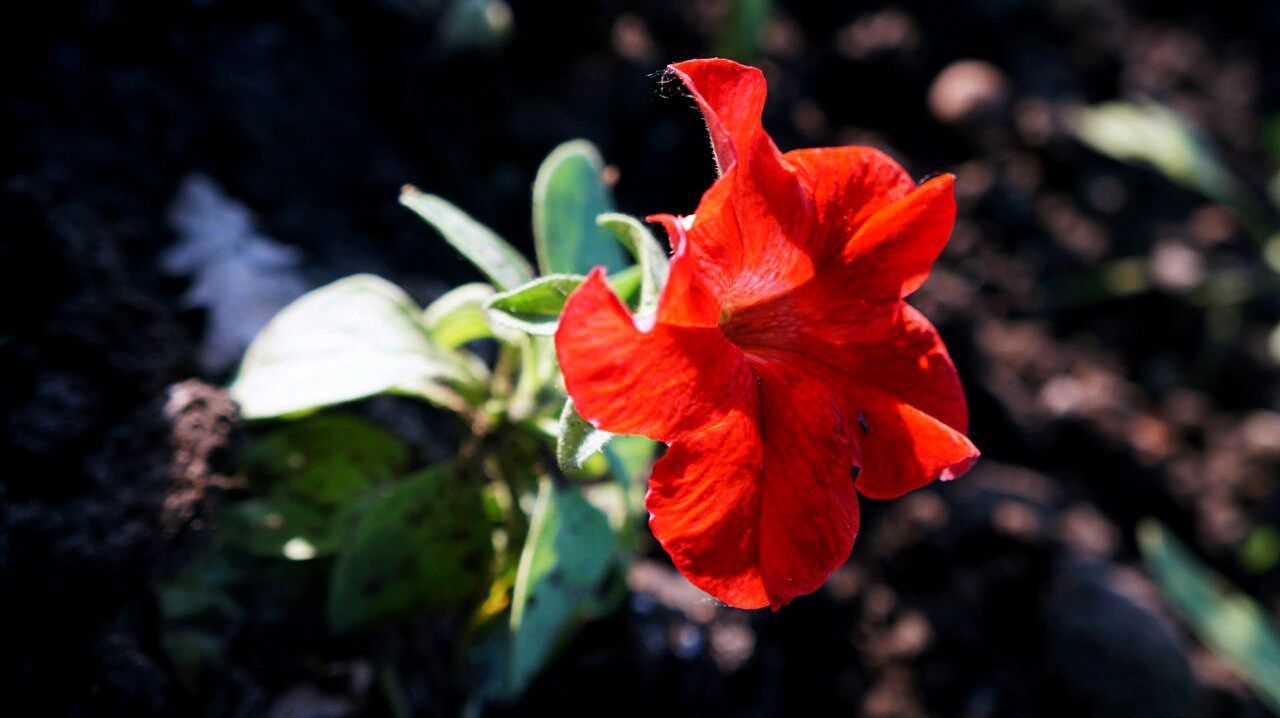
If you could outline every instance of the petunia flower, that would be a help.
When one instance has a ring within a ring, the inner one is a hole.
[[[608,286],[598,267],[566,302],[555,340],[565,384],[581,416],[602,430],[648,436],[669,446],[652,471],[646,501],[653,533],[688,580],[726,604],[742,608],[779,607],[817,588],[847,559],[859,528],[858,495],[884,500],[965,472],[980,454],[967,437],[967,406],[956,370],[934,326],[902,299],[921,286],[951,233],[955,212],[952,175],[942,175],[917,185],[897,163],[879,151],[859,146],[780,152],[760,124],[767,88],[761,71],[724,60],[694,60],[668,68],[686,85],[705,117],[720,174],[691,217],[651,216],[666,227],[675,253],[655,316],[633,317]]]

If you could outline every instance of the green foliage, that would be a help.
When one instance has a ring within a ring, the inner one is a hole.
[[[350,507],[310,501],[306,491],[307,480],[324,478],[334,483],[341,482],[355,499],[367,488],[364,475],[348,469],[339,469],[324,473],[305,474],[273,490],[266,496],[239,501],[227,508],[220,520],[230,545],[257,556],[306,560],[332,554],[340,544],[351,517]]]
[[[1167,598],[1205,644],[1222,658],[1236,673],[1253,687],[1259,697],[1275,715],[1280,715],[1280,639],[1266,613],[1257,603],[1201,563],[1166,529],[1153,519],[1140,524],[1138,532],[1139,544],[1148,570]]]
[[[532,268],[522,255],[494,232],[442,198],[421,192],[412,186],[402,188],[400,202],[434,227],[444,239],[468,259],[500,289],[510,289],[530,281],[533,276]]]
[[[387,479],[405,470],[410,460],[408,448],[396,437],[366,420],[343,414],[329,414],[282,426],[254,442],[245,456],[245,468],[252,473],[278,480],[286,480],[310,469],[323,468],[339,463],[353,466],[377,479]]]
[[[372,275],[355,275],[310,292],[281,311],[257,336],[247,351],[230,392],[247,420],[304,414],[320,408],[387,392],[419,397],[457,411],[466,405],[464,394],[475,379],[460,362],[437,351],[421,325],[419,308],[397,287]]]
[[[491,567],[493,550],[479,482],[444,465],[418,472],[391,488],[368,507],[357,531],[340,552],[334,569],[328,614],[331,625],[340,632],[390,618],[440,607],[458,609],[481,594]]]
[[[602,180],[603,162],[596,148],[587,141],[579,140],[559,145],[543,162],[536,177],[533,193],[533,216],[534,236],[539,266],[544,274],[585,274],[596,266],[603,266],[611,273],[624,267],[624,259],[621,250],[608,234],[596,224],[596,217],[612,210],[609,193]]]
[[[358,519],[361,501],[405,471],[409,462],[409,451],[402,441],[364,420],[344,415],[321,415],[278,429],[255,443],[247,453],[244,464],[249,474],[268,486],[264,494],[235,503],[226,510],[222,519],[223,532],[229,545],[257,556],[303,560],[334,554]]]
[[[355,518],[359,502],[375,488],[388,482],[408,468],[409,450],[400,440],[368,422],[350,415],[319,415],[275,430],[254,443],[244,457],[244,467],[249,474],[269,486],[264,493],[233,504],[223,512],[222,531],[229,545],[257,556],[305,560],[334,553]]]
[[[518,330],[538,335],[554,335],[560,313],[569,294],[586,279],[581,275],[553,274],[541,277],[512,290],[494,295],[486,304],[493,320]]]
[[[1253,297],[1273,293],[1280,270],[1280,230],[1274,214],[1221,159],[1212,144],[1173,110],[1153,102],[1135,103],[1114,101],[1082,109],[1071,118],[1074,132],[1081,142],[1099,152],[1124,162],[1150,166],[1172,181],[1201,194],[1229,209],[1258,245],[1270,275],[1257,277],[1237,269],[1212,269],[1185,293],[1187,301],[1205,310],[1204,348],[1199,361],[1203,372],[1213,374],[1224,370],[1231,347],[1240,342],[1241,305]],[[1147,256],[1113,259],[1101,268],[1065,282],[1056,295],[1066,305],[1077,305],[1142,293],[1154,287]],[[1272,343],[1273,356],[1280,359],[1279,343]],[[1280,337],[1280,328],[1271,336]]]
[[[621,482],[633,487],[641,485],[646,478],[653,459],[655,444],[652,440],[642,436],[625,435],[614,437],[605,448],[604,452],[608,461],[610,472]]]
[[[474,283],[460,286],[442,295],[428,306],[422,315],[422,321],[433,344],[441,349],[450,350],[456,349],[472,341],[493,337],[493,331],[484,310],[485,303],[496,293],[490,284]]]
[[[1176,113],[1165,106],[1153,102],[1135,103],[1117,101],[1100,104],[1080,111],[1073,121],[1075,134],[1083,143],[1101,153],[1122,161],[1149,165],[1176,183],[1199,192],[1231,209],[1254,238],[1263,245],[1274,268],[1280,268],[1280,249],[1274,249],[1270,242],[1275,229],[1273,220],[1243,182],[1230,171],[1209,142]]]
[[[541,277],[512,290],[493,295],[485,305],[495,323],[534,335],[549,336],[554,334],[558,324],[558,319],[568,297],[586,278],[581,275],[555,274]],[[614,290],[625,303],[634,301],[642,285],[642,274],[639,267],[630,267],[610,277],[609,281]]]
[[[772,11],[772,0],[731,0],[730,10],[721,27],[713,49],[713,55],[748,62],[758,57],[766,23]]]
[[[287,307],[255,338],[230,389],[246,419],[278,421],[254,437],[241,458],[247,490],[225,503],[209,549],[175,579],[157,587],[169,625],[162,640],[189,682],[229,651],[228,639],[244,624],[304,614],[333,632],[394,632],[419,614],[469,615],[462,658],[475,669],[475,701],[515,699],[581,622],[608,610],[621,596],[618,570],[635,545],[645,478],[656,445],[642,437],[612,436],[582,421],[564,395],[551,338],[567,298],[597,264],[607,267],[612,290],[635,311],[653,313],[668,270],[667,254],[641,222],[611,211],[599,155],[588,142],[562,144],[542,164],[534,190],[534,239],[544,277],[499,236],[446,201],[406,186],[400,198],[492,282],[457,286],[421,310],[401,289],[373,276],[357,275],[317,289]],[[410,449],[400,439],[355,416],[313,412],[378,394],[394,394],[420,399],[457,416],[464,435],[454,458],[444,464],[414,470]],[[581,482],[565,482],[553,461]],[[383,672],[384,685],[397,684],[395,673]],[[479,359],[479,340],[493,361]]]
[[[1213,194],[1220,194],[1234,183],[1228,172],[1212,150],[1176,113],[1157,103],[1140,104],[1118,101],[1105,103],[1082,110],[1075,122],[1075,134],[1086,144],[1102,153],[1123,161],[1146,163],[1178,183]]]
[[[509,659],[508,689],[513,694],[520,693],[577,624],[593,615],[600,605],[602,584],[613,564],[612,532],[606,518],[576,491],[556,488],[550,481],[543,480],[532,516],[530,532],[521,557],[513,596],[510,622],[511,638]]]
[[[663,248],[643,224],[634,218],[621,213],[608,213],[597,216],[597,223],[614,234],[636,260],[641,277],[641,285],[637,311],[642,314],[649,314],[656,310],[660,290],[665,284],[668,272],[668,257]]]
[[[557,460],[562,470],[569,471],[581,468],[586,461],[605,446],[613,435],[594,427],[579,415],[574,406],[572,399],[567,399],[560,415],[556,452]]]

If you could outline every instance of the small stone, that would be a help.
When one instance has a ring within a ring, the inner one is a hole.
[[[987,62],[976,60],[962,60],[953,63],[942,70],[934,80],[928,92],[928,105],[935,117],[945,124],[962,124],[972,120],[979,115],[997,110],[1005,104],[1009,93],[1007,81],[999,69]]]

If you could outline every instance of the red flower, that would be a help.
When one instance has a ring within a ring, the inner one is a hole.
[[[966,437],[967,409],[957,373],[933,325],[902,299],[922,284],[951,232],[955,213],[952,176],[943,174],[917,186],[900,166],[874,148],[848,147],[780,152],[759,123],[767,87],[760,71],[725,60],[697,60],[670,66],[697,101],[705,117],[721,174],[690,217],[652,216],[667,227],[675,251],[655,318],[633,318],[596,270],[567,300],[555,338],[568,393],[582,416],[604,431],[647,436],[670,446],[653,470],[646,499],[652,531],[690,582],[737,608],[778,607],[821,586],[829,574],[847,559],[860,524],[857,495],[888,499],[968,470],[980,453]]]

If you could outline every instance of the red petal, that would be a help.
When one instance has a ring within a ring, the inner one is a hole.
[[[900,301],[892,305],[874,305],[888,311],[880,316],[871,310],[857,319],[848,319],[844,327],[865,326],[869,335],[845,343],[834,341],[812,326],[813,315],[802,319],[779,307],[769,307],[759,315],[749,312],[731,322],[725,331],[756,366],[762,361],[799,366],[819,366],[832,390],[842,397],[843,415],[857,418],[862,471],[856,485],[865,495],[885,499],[919,488],[938,478],[951,479],[966,471],[977,456],[977,450],[963,435],[967,425],[967,405],[956,370],[935,328],[916,310]],[[783,326],[778,323],[788,317],[793,325]]]
[[[859,346],[849,352],[842,368],[851,382],[879,389],[937,419],[959,432],[966,433],[968,422],[967,403],[957,371],[936,329],[922,313],[902,302],[891,330],[879,341]]]
[[[861,409],[859,425],[862,465],[856,484],[858,491],[867,497],[879,499],[895,498],[926,485],[937,479],[948,480],[958,477],[970,468],[979,456],[978,450],[964,435],[938,420],[884,392],[866,389],[852,399]]]
[[[761,567],[772,608],[778,608],[796,596],[818,590],[830,574],[849,557],[859,526],[858,506],[851,473],[857,457],[852,434],[856,427],[851,417],[847,417],[822,374],[799,370],[796,365],[754,364],[761,381],[765,488],[761,527]]]
[[[810,244],[811,255],[825,259],[840,252],[855,233],[876,211],[910,193],[917,186],[906,171],[894,160],[879,150],[869,147],[850,146],[846,147],[796,150],[785,154],[784,159],[797,168],[805,180],[812,197],[816,215],[816,230]]]
[[[896,299],[915,291],[924,281],[951,233],[955,215],[953,176],[943,174],[916,187],[902,167],[879,150],[861,147],[796,150],[785,155],[785,159],[800,170],[811,192],[818,219],[812,254],[823,259],[837,253],[848,270],[842,274],[852,291],[867,299]]]
[[[760,119],[764,108],[767,91],[766,82],[760,70],[724,59],[700,59],[670,65],[669,70],[681,79],[699,105],[708,127],[718,168],[725,174],[741,155],[750,154],[754,143],[761,141],[772,143],[762,129]]]
[[[702,327],[716,327],[720,318],[720,299],[722,282],[708,281],[705,268],[697,257],[690,254],[687,234],[682,218],[664,214],[647,217],[648,221],[661,223],[666,228],[674,254],[670,261],[667,281],[660,295],[656,321],[677,326]]]
[[[854,292],[837,276],[820,274],[808,282],[781,295],[733,312],[723,328],[729,339],[748,352],[769,349],[788,351],[819,360],[830,358],[831,351],[843,351],[839,347],[850,344],[872,344],[884,338],[893,326],[899,302],[869,301]]]
[[[736,409],[718,422],[673,444],[653,467],[646,499],[652,531],[683,575],[695,585],[726,604],[740,608],[757,608],[770,604],[758,564],[758,527],[761,504],[759,474],[762,452],[756,416],[755,401],[746,407]]]
[[[842,260],[856,280],[853,290],[868,298],[896,299],[913,293],[925,280],[951,233],[955,218],[954,179],[953,175],[941,175],[922,184],[906,195],[880,208],[860,225],[843,249]]]
[[[786,163],[760,123],[767,88],[761,71],[726,60],[699,60],[672,65],[670,70],[682,80],[700,106],[708,125],[722,177],[703,196],[688,234],[692,254],[727,306],[748,305],[778,294],[807,280],[813,273],[813,263],[798,243],[811,234],[813,217],[812,204],[798,173]]]
[[[850,472],[855,459],[849,422],[840,412],[827,384],[814,375],[780,364],[759,364],[754,367],[759,378],[757,395],[746,394],[721,421],[677,440],[654,468],[646,503],[651,513],[650,526],[681,572],[699,587],[728,604],[743,608],[780,607],[799,595],[815,591],[848,556],[858,529],[858,508]]]
[[[882,340],[889,320],[897,316],[901,297],[915,290],[923,282],[951,232],[955,214],[953,178],[943,175],[915,188],[899,166],[880,152],[864,147],[792,152],[786,157],[800,167],[812,191],[818,219],[807,249],[820,269],[817,273],[786,291],[742,307],[736,307],[725,330],[736,344],[792,349],[816,357],[829,350],[823,344],[874,344]]]
[[[642,434],[661,441],[670,441],[689,429],[698,428],[723,416],[727,399],[751,390],[754,382],[742,354],[715,328],[676,327],[657,322],[649,331],[640,331],[627,310],[606,283],[603,268],[596,268],[567,300],[555,338],[557,354],[567,389],[581,416],[599,428],[615,433]]]

